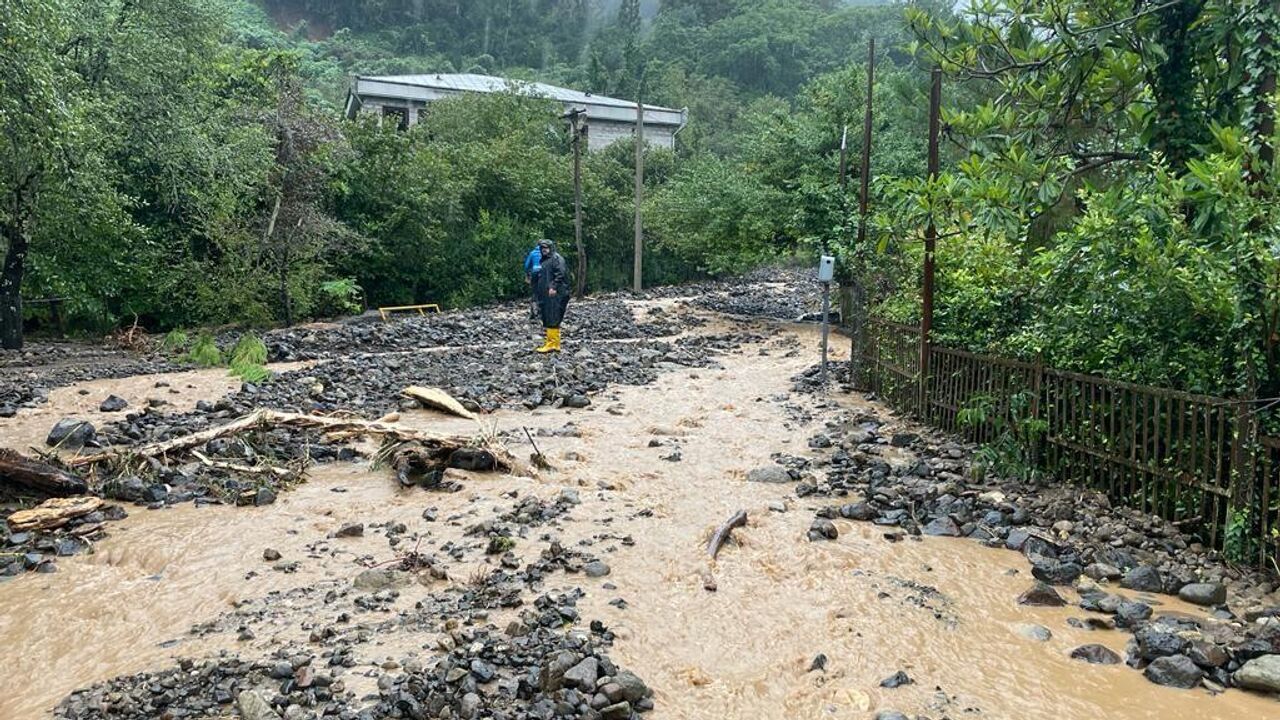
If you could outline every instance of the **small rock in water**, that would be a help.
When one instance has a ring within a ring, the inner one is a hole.
[[[1144,672],[1144,676],[1153,683],[1165,686],[1186,689],[1198,687],[1204,676],[1203,672],[1191,659],[1184,655],[1173,655],[1158,658],[1149,664]]]
[[[881,681],[880,686],[886,688],[892,689],[911,684],[914,682],[904,671],[899,671]]]
[[[1052,637],[1052,632],[1047,628],[1041,625],[1036,625],[1024,625],[1019,628],[1019,632],[1022,636],[1032,640],[1043,642],[1050,640]]]
[[[591,403],[590,399],[586,396],[581,394],[572,394],[564,400],[564,407],[579,409],[588,407]]]
[[[884,710],[878,712],[875,717],[875,720],[911,720],[907,716],[900,712],[893,710]]]
[[[1152,608],[1144,603],[1133,601],[1126,601],[1120,603],[1116,611],[1116,626],[1122,628],[1132,628],[1151,617],[1152,613]]]
[[[276,550],[271,548],[266,548],[263,552],[262,556],[264,561],[273,562],[280,560],[282,556],[281,553]]]
[[[1121,659],[1119,655],[1105,646],[1100,644],[1088,644],[1075,648],[1070,655],[1071,659],[1081,660],[1093,664],[1102,664],[1111,665],[1120,663]]]
[[[334,533],[334,537],[361,537],[364,533],[364,523],[349,523],[343,525]]]
[[[838,538],[838,530],[834,524],[830,520],[823,518],[817,518],[813,522],[808,532],[808,538],[810,541],[833,540]]]
[[[1122,575],[1121,571],[1114,566],[1103,563],[1092,563],[1084,568],[1084,574],[1088,577],[1096,581],[1112,580],[1119,579]]]
[[[99,411],[104,412],[117,412],[124,409],[128,406],[128,402],[124,399],[113,394],[108,396],[99,406]]]
[[[828,660],[827,655],[820,653],[813,659],[808,669],[808,672],[821,671],[825,670]]]
[[[751,470],[747,475],[747,480],[751,482],[755,482],[779,484],[791,482],[793,479],[788,470],[778,465],[770,465]]]
[[[1031,606],[1054,607],[1061,607],[1066,605],[1066,601],[1061,597],[1053,587],[1043,582],[1038,582],[1020,595],[1018,599],[1019,604]]]
[[[611,570],[609,566],[601,560],[596,559],[585,563],[582,567],[583,572],[589,577],[602,577],[610,574]]]

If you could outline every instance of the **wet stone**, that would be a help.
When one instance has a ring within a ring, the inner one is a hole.
[[[1066,602],[1053,587],[1043,582],[1037,582],[1030,588],[1022,593],[1017,600],[1019,604],[1030,606],[1053,607],[1060,607],[1065,606]]]
[[[1121,586],[1128,589],[1144,592],[1158,593],[1163,591],[1164,583],[1160,573],[1156,568],[1150,565],[1140,565],[1125,573],[1121,582]]]
[[[96,428],[89,422],[72,418],[64,418],[56,423],[50,431],[45,441],[48,446],[71,450],[81,449],[96,438]]]
[[[117,412],[123,410],[128,406],[128,402],[124,399],[113,394],[108,396],[99,406],[99,412]]]
[[[1121,662],[1120,656],[1109,648],[1100,644],[1086,644],[1073,650],[1070,655],[1071,659],[1081,660],[1093,664],[1115,665]]]
[[[589,577],[602,577],[610,574],[611,570],[609,566],[601,560],[595,559],[583,564],[582,569],[585,575]]]
[[[1144,676],[1150,681],[1159,685],[1184,689],[1198,687],[1205,674],[1191,659],[1184,655],[1174,655],[1159,658],[1151,662],[1144,671]]]
[[[1035,578],[1051,585],[1071,585],[1082,573],[1082,569],[1077,563],[1065,562],[1049,558],[1037,557],[1032,559],[1032,573]]]
[[[787,469],[779,465],[770,465],[751,470],[747,475],[747,481],[754,482],[778,484],[789,483],[794,479]]]
[[[1136,627],[1151,617],[1152,613],[1152,608],[1144,603],[1133,601],[1125,601],[1120,603],[1115,612],[1117,628],[1131,628]]]
[[[942,516],[931,521],[921,529],[923,534],[933,536],[958,537],[962,534],[960,528],[952,518],[948,516]]]
[[[364,535],[364,523],[349,523],[341,526],[338,530],[334,532],[333,536],[338,538],[355,537],[360,537]]]
[[[1262,655],[1247,661],[1233,676],[1234,682],[1241,687],[1262,692],[1280,693],[1280,655]]]
[[[1226,602],[1226,587],[1220,583],[1193,583],[1182,586],[1178,593],[1178,597],[1185,602],[1203,606],[1211,606],[1220,605]]]
[[[880,682],[880,686],[885,688],[892,689],[907,685],[913,684],[914,681],[903,671],[898,671]]]
[[[834,540],[838,538],[838,530],[834,524],[830,520],[823,518],[816,518],[813,522],[808,532],[808,539],[811,541]]]

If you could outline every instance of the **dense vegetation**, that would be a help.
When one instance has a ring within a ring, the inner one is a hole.
[[[645,270],[649,284],[738,271],[780,254],[831,246],[847,280],[866,288],[872,310],[900,320],[918,319],[921,231],[930,216],[939,227],[937,333],[949,344],[1146,382],[1216,393],[1280,394],[1280,213],[1273,159],[1277,13],[1264,0],[976,0],[971,3],[814,0],[262,0],[0,0],[0,195],[6,265],[0,276],[0,325],[10,346],[17,340],[16,297],[67,297],[75,328],[98,331],[135,318],[151,330],[223,322],[266,324],[347,311],[360,301],[481,303],[523,292],[518,256],[540,235],[572,247],[572,190],[568,134],[549,103],[518,96],[470,97],[442,104],[426,126],[406,132],[338,119],[351,73],[480,72],[534,79],[691,110],[675,154],[649,150],[645,214],[651,251]],[[588,157],[584,173],[590,289],[625,288],[631,271],[631,149],[625,143]],[[878,41],[870,234],[857,246],[857,165],[869,37]],[[943,171],[935,182],[924,178],[928,71],[937,64],[945,73]],[[838,184],[843,127],[849,126],[850,189]]]

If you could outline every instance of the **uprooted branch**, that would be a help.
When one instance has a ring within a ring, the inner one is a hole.
[[[386,441],[401,443],[415,443],[428,451],[432,457],[447,461],[454,453],[474,449],[478,443],[472,439],[460,436],[440,434],[396,424],[351,417],[331,417],[284,412],[267,409],[259,409],[243,417],[223,425],[177,438],[120,450],[114,450],[78,457],[67,461],[71,467],[92,467],[101,463],[137,457],[156,458],[179,452],[189,451],[215,439],[254,430],[282,426],[325,431],[333,439],[348,439],[364,436],[377,436]],[[485,447],[493,461],[490,469],[506,472],[517,472],[520,468],[519,463],[503,447]]]
[[[745,510],[739,510],[715,531],[708,542],[707,551],[711,558],[714,560],[722,546],[728,541],[734,529],[745,526],[747,522],[747,514]]]
[[[87,489],[85,481],[50,463],[28,457],[9,449],[0,448],[0,481],[14,485],[23,490],[49,496],[71,496],[85,493]]]

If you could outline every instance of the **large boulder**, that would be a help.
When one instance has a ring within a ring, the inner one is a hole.
[[[1128,571],[1123,577],[1121,583],[1123,588],[1144,592],[1158,593],[1163,591],[1164,587],[1163,579],[1159,571],[1151,565],[1140,565]]]
[[[77,450],[82,448],[96,437],[96,428],[89,422],[72,418],[65,418],[58,421],[50,431],[46,439],[47,445],[64,449]]]
[[[1193,583],[1182,586],[1178,593],[1179,598],[1188,603],[1204,606],[1214,606],[1224,604],[1226,600],[1226,587],[1220,583]]]
[[[1159,658],[1151,662],[1144,671],[1145,677],[1152,682],[1164,686],[1186,689],[1198,687],[1205,674],[1190,658],[1184,655],[1173,655]]]
[[[1056,592],[1053,587],[1043,582],[1037,582],[1030,588],[1022,593],[1017,600],[1019,604],[1031,606],[1054,607],[1061,607],[1066,605],[1066,601]]]
[[[1243,688],[1265,692],[1280,693],[1280,655],[1265,655],[1247,661],[1234,675],[1233,679],[1236,685]]]

